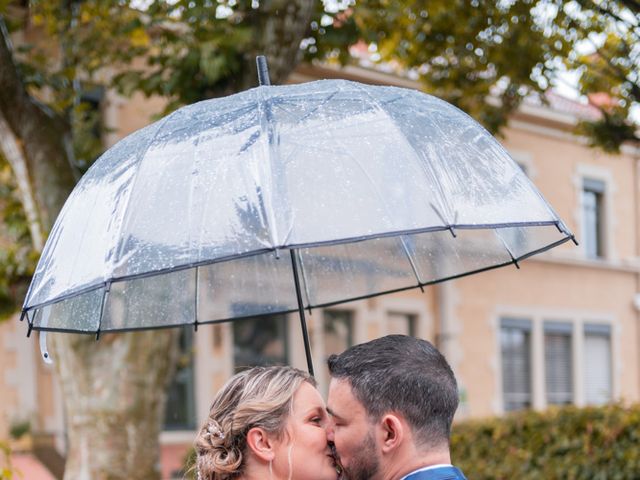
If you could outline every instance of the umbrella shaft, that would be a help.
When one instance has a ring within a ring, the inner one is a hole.
[[[290,249],[290,252],[296,292],[300,320],[308,369],[310,375],[314,376],[313,364],[312,361],[308,332],[304,310],[304,304],[303,304],[299,278],[296,258],[294,249]]]

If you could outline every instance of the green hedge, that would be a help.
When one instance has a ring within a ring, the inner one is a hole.
[[[543,479],[574,479],[605,480],[640,479],[640,405],[630,406],[611,405],[603,407],[578,408],[574,407],[555,408],[541,413],[528,411],[508,415],[502,418],[456,423],[453,428],[451,449],[453,463],[460,467],[470,480]]]

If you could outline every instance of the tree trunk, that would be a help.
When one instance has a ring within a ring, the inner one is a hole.
[[[160,479],[158,438],[162,423],[167,385],[171,378],[177,350],[178,330],[173,329],[117,335],[105,335],[98,341],[88,335],[50,334],[52,355],[64,397],[69,445],[65,475],[67,480]],[[70,146],[71,132],[67,122],[35,101],[26,91],[12,57],[11,45],[3,20],[0,15],[0,114],[8,131],[0,137],[0,149],[6,152],[17,147],[27,169],[14,172],[19,176],[24,198],[31,198],[37,207],[37,216],[31,215],[30,220],[41,222],[42,231],[48,232],[76,181]]]
[[[85,336],[62,334],[51,335],[55,362],[65,400],[69,446],[64,480],[148,480],[160,478],[159,443],[166,398],[165,392],[175,364],[177,329],[105,335],[98,342]]]
[[[172,375],[177,349],[178,329],[170,329],[104,336],[98,341],[87,335],[51,334],[51,352],[64,396],[69,444],[65,480],[159,479],[159,440],[166,398],[165,390]],[[21,185],[30,187],[42,230],[48,232],[76,180],[71,149],[71,130],[68,122],[36,102],[26,91],[13,61],[9,38],[0,15],[0,112],[14,137],[19,140],[27,171],[21,171]],[[243,54],[247,62],[255,62],[255,54],[266,54],[269,60],[272,82],[284,82],[300,59],[299,44],[307,31],[317,0],[265,0],[260,7],[261,13],[257,21],[259,35],[252,50]],[[241,89],[256,86],[255,67],[244,71],[236,86]]]
[[[244,68],[239,77],[234,79],[234,85],[239,92],[257,86],[257,77],[255,71],[255,56],[260,55],[265,55],[268,63],[271,82],[275,85],[284,83],[300,61],[302,54],[300,43],[309,30],[309,26],[318,0],[262,0],[259,8],[249,14],[254,17],[246,22],[253,25],[255,30],[259,36],[255,40],[251,50],[244,52],[244,63],[252,68]],[[236,92],[216,92],[220,94],[228,94]]]

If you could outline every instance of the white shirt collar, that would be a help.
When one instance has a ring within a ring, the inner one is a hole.
[[[433,469],[445,467],[450,467],[453,465],[449,464],[436,464],[438,465],[433,465],[421,468],[412,472],[411,472],[400,479],[400,480],[404,480],[408,477],[417,473]]]

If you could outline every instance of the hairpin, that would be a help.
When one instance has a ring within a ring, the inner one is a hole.
[[[218,422],[214,420],[209,420],[207,428],[207,432],[205,435],[208,437],[213,436],[220,439],[224,439],[226,437],[225,436]]]

